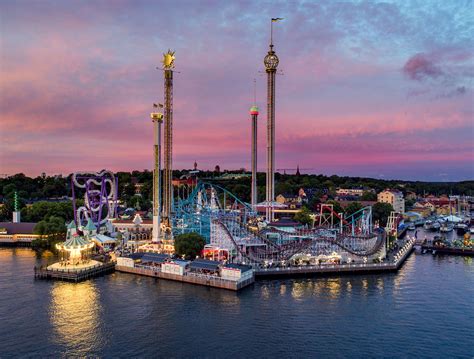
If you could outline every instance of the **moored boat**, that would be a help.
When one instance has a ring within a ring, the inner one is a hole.
[[[438,231],[440,229],[441,225],[438,221],[434,221],[436,222],[433,222],[431,229],[431,231]]]
[[[454,225],[454,229],[455,229],[458,235],[463,235],[468,231],[468,227],[467,224],[463,223],[458,223]]]
[[[452,223],[446,222],[440,226],[440,232],[446,233],[449,232],[453,231],[454,227]]]
[[[427,230],[432,230],[433,226],[433,221],[431,220],[426,220],[423,226],[424,229]]]

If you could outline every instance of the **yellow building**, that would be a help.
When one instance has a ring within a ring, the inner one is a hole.
[[[394,209],[395,212],[403,214],[405,210],[405,201],[402,192],[394,190],[386,190],[382,192],[380,192],[377,196],[377,198],[378,202],[385,203],[390,203]]]

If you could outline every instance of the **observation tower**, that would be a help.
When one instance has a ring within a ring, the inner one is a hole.
[[[280,18],[271,18],[271,34],[269,50],[264,59],[265,70],[267,74],[267,162],[266,185],[266,217],[267,221],[274,221],[274,216],[273,207],[275,200],[275,182],[274,178],[275,168],[275,81],[276,73],[279,62],[278,57],[273,49],[273,23],[283,19]]]

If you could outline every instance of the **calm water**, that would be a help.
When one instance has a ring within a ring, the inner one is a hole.
[[[411,357],[473,358],[474,354],[474,264],[472,259],[457,257],[433,257],[429,255],[412,255],[398,275],[369,275],[335,278],[259,281],[252,287],[238,293],[118,273],[77,284],[48,281],[34,281],[33,265],[48,259],[37,259],[30,249],[2,249],[0,254],[0,357],[96,356],[101,357],[318,357]]]

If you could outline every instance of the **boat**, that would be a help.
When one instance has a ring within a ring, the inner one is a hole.
[[[454,226],[454,228],[456,231],[458,235],[464,235],[468,230],[468,225],[464,223],[456,223]]]
[[[433,221],[431,220],[426,220],[423,226],[424,229],[427,230],[432,230],[433,228]]]
[[[415,225],[416,224],[412,222],[412,223],[409,224],[408,229],[408,230],[412,231],[416,229]]]
[[[416,221],[415,219],[414,225],[418,227],[419,226],[423,226],[425,222],[424,219],[417,219]]]
[[[438,221],[434,221],[436,222],[433,222],[431,229],[431,231],[436,231],[440,230],[441,225]]]
[[[449,232],[453,231],[454,227],[454,225],[453,224],[449,222],[444,222],[440,227],[440,232],[446,233]]]

